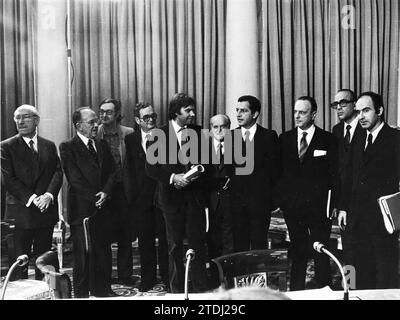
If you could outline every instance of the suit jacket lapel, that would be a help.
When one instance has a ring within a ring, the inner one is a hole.
[[[93,177],[95,176],[96,178],[97,184],[99,184],[100,178],[99,174],[100,170],[99,171],[99,166],[96,162],[91,155],[89,151],[81,139],[76,135],[73,140],[73,143],[78,152],[78,156],[82,158],[82,161],[79,161],[79,166],[82,167],[82,173],[86,178],[89,181],[94,181]]]
[[[300,164],[299,156],[298,143],[298,135],[297,128],[296,128],[292,130],[292,136],[290,140],[290,145],[289,147],[291,151],[290,154],[291,154],[297,159],[297,163]]]
[[[96,149],[97,149],[98,166],[101,168],[103,164],[103,159],[104,151],[100,142],[95,140]],[[91,157],[94,163],[95,163],[94,159]]]
[[[48,145],[44,142],[42,138],[38,136],[38,151],[39,165],[39,169],[35,178],[36,181],[40,176],[47,162],[49,154],[49,150]]]

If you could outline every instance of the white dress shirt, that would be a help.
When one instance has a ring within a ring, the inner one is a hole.
[[[243,127],[241,127],[241,131],[243,139],[244,141],[246,138],[246,131],[249,131],[250,135],[249,133],[249,140],[252,141],[256,132],[257,128],[257,124],[256,122],[253,126],[248,129],[246,129]]]
[[[298,150],[300,153],[300,143],[303,136],[303,132],[307,132],[306,140],[307,142],[308,147],[310,144],[315,131],[315,126],[313,123],[307,130],[303,130],[298,127],[297,134],[298,135],[297,142]]]

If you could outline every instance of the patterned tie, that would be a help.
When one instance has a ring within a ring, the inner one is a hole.
[[[146,152],[148,148],[151,144],[151,134],[147,133],[149,134],[146,134],[145,139],[145,144]]]
[[[29,144],[31,151],[33,155],[36,155],[37,153],[34,147],[34,141],[31,139],[29,142]]]
[[[352,127],[350,126],[352,125],[347,125],[346,128],[346,133],[344,138],[344,142],[345,150],[347,151],[349,149],[350,145],[350,131]]]
[[[308,146],[306,138],[307,134],[307,132],[303,132],[302,135],[303,135],[300,142],[299,158],[300,162],[303,162],[304,156],[307,150]]]
[[[97,152],[96,152],[94,148],[92,139],[89,139],[88,142],[87,147],[88,145],[88,149],[95,161],[98,162]]]

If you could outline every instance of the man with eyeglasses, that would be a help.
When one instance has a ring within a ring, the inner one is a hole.
[[[116,241],[118,246],[117,257],[117,270],[119,283],[131,286],[136,282],[132,278],[133,267],[132,248],[132,242],[136,237],[134,230],[132,211],[130,207],[131,201],[131,194],[129,176],[127,169],[125,139],[127,135],[133,132],[133,128],[128,127],[121,125],[122,116],[121,111],[121,103],[118,99],[107,98],[99,103],[99,116],[101,123],[98,129],[97,139],[103,139],[108,143],[115,162],[116,168],[114,185],[110,205],[112,216],[111,230],[112,241]]]
[[[355,267],[356,275],[356,289],[377,289],[398,288],[399,262],[399,232],[390,233],[386,230],[380,209],[377,201],[379,197],[399,192],[400,188],[400,132],[387,124],[384,120],[384,108],[382,96],[373,92],[364,92],[358,97],[355,107],[360,125],[364,129],[362,137],[355,142],[352,148],[351,162],[350,169],[346,177],[346,188],[342,193],[338,223],[341,228],[346,230],[347,245],[344,249],[346,256],[352,258],[348,262]]]
[[[30,257],[36,257],[51,249],[53,230],[54,226],[58,220],[58,209],[57,196],[62,184],[63,175],[55,144],[37,134],[37,127],[40,121],[40,116],[36,108],[30,105],[22,105],[14,111],[14,120],[19,134],[1,142],[1,172],[6,194],[6,208],[5,219],[14,219],[15,227],[15,251],[16,257],[26,253]],[[28,265],[20,268],[16,278],[28,278]],[[35,279],[41,280],[43,276],[39,270],[35,268]],[[33,254],[31,251],[33,244]]]
[[[73,283],[75,298],[87,298],[89,294],[100,297],[113,296],[117,295],[111,290],[111,248],[109,227],[111,220],[109,206],[114,184],[115,170],[114,159],[106,141],[96,139],[99,124],[99,120],[95,112],[89,107],[82,107],[73,112],[72,121],[77,133],[73,138],[60,144],[59,150],[63,169],[68,181],[68,221],[71,227],[71,232],[73,247]],[[82,220],[90,216],[90,234],[91,242],[89,256],[85,244],[85,233]]]
[[[339,89],[334,98],[334,102],[331,103],[331,108],[336,110],[338,118],[340,122],[334,126],[332,130],[335,146],[335,182],[333,188],[332,199],[333,209],[330,218],[335,219],[338,213],[337,204],[341,190],[345,189],[345,179],[346,173],[349,169],[351,150],[351,148],[354,144],[354,142],[362,137],[364,131],[358,122],[357,114],[354,109],[356,100],[356,95],[351,89]],[[346,237],[346,232],[342,231],[341,235],[343,248],[347,246]],[[344,260],[348,260],[345,255]]]
[[[169,283],[168,276],[168,252],[164,218],[161,211],[154,204],[154,199],[157,181],[147,176],[145,169],[147,148],[152,138],[152,131],[156,126],[157,116],[152,105],[148,103],[139,102],[136,106],[134,112],[135,120],[138,126],[138,130],[126,136],[125,140],[127,156],[127,161],[132,188],[132,195],[136,227],[137,229],[139,250],[141,269],[141,281],[139,289],[142,293],[151,290],[157,283],[157,256],[158,258],[159,271],[162,283],[167,287]],[[158,237],[158,246],[154,243]]]

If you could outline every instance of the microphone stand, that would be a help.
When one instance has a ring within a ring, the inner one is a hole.
[[[344,291],[344,295],[343,300],[349,300],[348,284],[347,283],[345,276],[344,271],[340,263],[336,257],[329,251],[323,247],[321,250],[322,251],[328,255],[337,265],[341,273],[343,283]]]
[[[1,296],[1,300],[4,300],[4,297],[6,289],[7,286],[11,275],[14,270],[17,266],[23,266],[25,263],[19,259],[17,259],[17,261],[13,263],[13,264],[9,270],[6,276],[6,278],[4,284],[2,288]]]
[[[185,272],[185,285],[184,289],[185,295],[185,300],[189,300],[188,295],[188,281],[189,269],[190,261],[192,260],[191,256],[193,255],[191,254],[187,254],[187,258]]]

